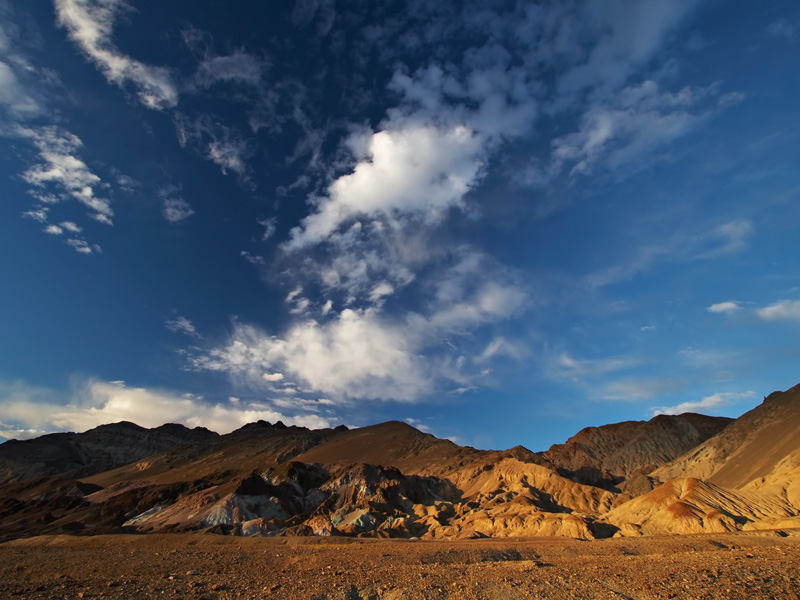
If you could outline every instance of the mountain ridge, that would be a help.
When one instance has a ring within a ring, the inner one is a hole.
[[[438,438],[397,420],[360,428],[310,429],[258,420],[225,435],[171,423],[149,430],[128,422],[104,425],[81,434],[56,434],[0,447],[0,539],[50,533],[95,534],[117,532],[162,533],[188,531],[240,535],[410,537],[441,539],[553,535],[584,539],[619,536],[800,527],[800,448],[794,437],[800,424],[800,385],[772,396],[737,420],[688,413],[586,428],[565,442],[538,453],[519,446],[506,450],[480,450]],[[67,457],[57,461],[53,454],[60,450]]]

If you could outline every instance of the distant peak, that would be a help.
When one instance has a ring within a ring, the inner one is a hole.
[[[110,431],[122,429],[128,429],[138,431],[144,431],[147,429],[135,423],[128,421],[122,421],[118,422],[100,425],[88,431]]]

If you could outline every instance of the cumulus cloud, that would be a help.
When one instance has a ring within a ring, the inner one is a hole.
[[[323,241],[341,225],[358,216],[370,217],[391,215],[395,212],[422,213],[434,220],[448,207],[460,204],[464,195],[477,181],[482,165],[480,136],[466,126],[438,127],[421,125],[350,136],[349,145],[359,160],[352,172],[336,179],[329,187],[327,196],[317,200],[317,210],[302,220],[301,226],[293,230],[289,248],[294,249]]]
[[[81,254],[85,254],[102,253],[102,250],[100,246],[96,244],[90,244],[85,240],[81,238],[71,238],[66,240],[66,243],[70,246],[77,252]]]
[[[271,422],[282,421],[286,424],[317,428],[329,427],[335,424],[333,418],[325,417],[289,403],[284,406],[290,412],[280,411],[267,402],[244,401],[210,403],[195,395],[128,386],[121,382],[108,382],[92,380],[77,385],[66,400],[57,398],[55,392],[17,385],[0,388],[3,400],[0,404],[0,421],[8,426],[0,427],[0,437],[30,437],[56,431],[84,431],[102,424],[129,420],[149,429],[170,422],[183,424],[189,427],[203,426],[219,433],[227,433],[248,423],[262,419]]]
[[[713,304],[706,308],[707,311],[712,313],[729,314],[736,312],[741,310],[741,306],[737,302],[731,301],[722,302]]]
[[[787,320],[800,321],[800,301],[796,300],[783,300],[757,310],[758,316],[765,320]]]
[[[757,395],[752,391],[744,392],[720,392],[704,398],[698,401],[688,401],[674,406],[666,407],[656,407],[652,408],[652,415],[676,415],[688,412],[697,412],[705,414],[718,412],[721,409],[755,397]]]
[[[56,12],[59,24],[67,30],[71,38],[100,70],[109,82],[121,87],[132,84],[140,101],[150,109],[163,109],[173,107],[178,103],[179,93],[170,73],[167,69],[145,64],[121,52],[112,42],[112,35],[114,23],[119,13],[131,10],[128,4],[122,0],[55,0]]]
[[[237,324],[234,333],[226,344],[192,360],[195,368],[226,373],[257,385],[268,385],[280,380],[273,379],[272,374],[278,373],[320,394],[341,398],[390,399],[405,401],[415,400],[432,387],[425,362],[418,353],[420,343],[402,327],[382,320],[375,311],[345,309],[334,318],[322,323],[309,319],[294,324],[281,336],[271,336],[250,325]]]
[[[82,233],[83,229],[75,223],[70,221],[64,221],[59,224],[62,229],[71,233],[77,234]]]

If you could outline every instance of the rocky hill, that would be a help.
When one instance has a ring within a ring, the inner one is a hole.
[[[8,539],[45,533],[168,532],[195,531],[238,535],[415,537],[431,539],[555,535],[584,539],[600,537],[800,527],[800,387],[769,396],[762,405],[735,421],[692,414],[589,428],[542,454],[518,447],[505,451],[482,451],[437,438],[398,421],[352,430],[345,428],[314,430],[258,421],[226,435],[172,425],[149,430],[127,423],[104,426],[82,434],[62,434],[0,445],[4,484],[0,490],[0,538]]]
[[[56,433],[25,441],[11,440],[0,445],[0,485],[33,477],[57,475],[78,478],[107,470],[167,450],[195,442],[207,441],[219,435],[204,428],[190,429],[178,424],[166,424],[153,429],[147,429],[130,422],[120,422],[113,424],[103,425],[82,433]]]
[[[732,419],[688,413],[676,416],[659,415],[648,421],[631,421],[583,429],[564,444],[555,445],[541,455],[544,464],[569,477],[585,483],[600,484],[615,484],[635,476],[649,473],[717,434],[731,423]]]
[[[755,486],[789,473],[800,464],[800,384],[785,392],[775,392],[764,398],[763,403],[743,415],[718,435],[701,444],[653,472],[653,476],[663,481],[679,477],[697,477],[719,485],[734,489],[744,488],[749,484]]]

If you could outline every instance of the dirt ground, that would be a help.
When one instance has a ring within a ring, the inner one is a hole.
[[[432,599],[601,598],[644,599],[779,598],[800,599],[800,531],[744,534],[656,537],[585,542],[558,538],[445,542],[320,538],[238,538],[209,535],[159,535],[76,537],[60,536],[33,538],[0,544],[0,598],[46,599],[103,598],[134,599],[148,598],[245,599],[278,598],[326,599]]]

